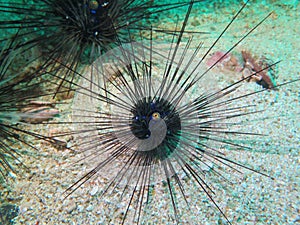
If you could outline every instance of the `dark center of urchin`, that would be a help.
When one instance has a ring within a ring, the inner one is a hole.
[[[70,32],[74,34],[80,34],[82,42],[95,42],[97,39],[102,42],[106,43],[115,40],[116,33],[111,16],[119,10],[115,9],[113,11],[114,13],[111,12],[113,7],[115,6],[111,0],[87,0],[83,1],[73,0],[68,1],[57,1],[57,4],[54,4],[55,10],[57,15],[62,17],[64,24],[64,28],[66,32]]]
[[[169,102],[161,98],[157,98],[147,97],[149,98],[144,98],[138,101],[131,110],[133,116],[130,120],[130,129],[134,136],[141,140],[145,140],[149,139],[153,135],[160,135],[159,132],[151,132],[150,124],[154,121],[161,120],[165,123],[166,127],[166,133],[164,139],[160,145],[153,148],[151,151],[167,152],[171,153],[175,150],[178,144],[181,133],[181,122],[180,117],[174,106]]]

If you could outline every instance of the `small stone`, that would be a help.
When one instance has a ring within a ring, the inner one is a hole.
[[[69,203],[66,210],[69,214],[70,213],[76,209],[76,203],[73,201]]]
[[[93,205],[89,205],[86,209],[88,211],[93,211],[94,207]]]
[[[82,205],[78,205],[77,208],[78,212],[83,212],[84,208]]]
[[[90,195],[93,196],[98,192],[99,188],[98,186],[94,186],[92,190],[90,191]]]

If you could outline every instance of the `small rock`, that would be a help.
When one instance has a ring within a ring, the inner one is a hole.
[[[93,196],[98,192],[99,187],[98,186],[94,186],[92,190],[90,191],[90,195]]]
[[[82,205],[78,205],[77,208],[78,212],[83,212],[84,208]]]
[[[73,200],[72,202],[70,202],[67,206],[66,210],[69,214],[70,213],[75,210],[77,205],[76,204]]]
[[[94,207],[93,205],[89,205],[86,209],[88,211],[93,211]]]

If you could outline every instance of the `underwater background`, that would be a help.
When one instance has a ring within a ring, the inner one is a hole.
[[[259,171],[263,171],[275,179],[274,180],[251,171],[243,170],[242,174],[228,173],[223,175],[228,183],[209,171],[204,175],[208,181],[214,185],[214,199],[233,224],[300,224],[300,124],[299,120],[300,110],[299,100],[300,100],[299,82],[294,82],[279,88],[279,90],[269,90],[245,99],[241,97],[241,104],[256,104],[259,113],[251,114],[241,126],[252,132],[264,134],[265,136],[253,137],[253,140],[241,140],[255,143],[252,151],[234,152],[228,155],[231,159],[244,163]],[[125,203],[119,201],[119,192],[99,199],[101,187],[105,184],[105,176],[86,183],[73,194],[63,201],[61,199],[62,193],[75,181],[85,174],[90,168],[89,162],[76,163],[84,156],[74,154],[66,149],[59,149],[45,141],[35,141],[27,139],[37,149],[31,149],[23,143],[16,143],[19,149],[27,149],[20,159],[29,169],[23,169],[19,174],[8,177],[8,183],[1,179],[0,194],[0,224],[120,224],[122,216],[122,209],[127,207]],[[211,59],[218,52],[225,52],[241,38],[248,29],[272,11],[272,15],[246,39],[234,49],[231,56],[241,61],[243,51],[247,51],[256,59],[263,58],[272,63],[280,60],[270,75],[277,85],[299,78],[300,64],[300,22],[298,1],[266,1],[251,1],[214,48],[207,60]],[[204,43],[199,56],[207,50],[243,4],[243,1],[218,1],[195,3],[191,12],[186,29],[188,31],[205,32],[201,34],[194,34],[194,43],[190,46],[190,50],[195,49],[198,40]],[[184,200],[179,198],[177,204],[180,211],[180,224],[227,224],[223,217],[197,185],[192,182],[186,191],[188,201],[193,203],[188,209]],[[146,209],[140,224],[176,224],[169,214],[173,210],[167,193],[162,189],[154,190],[159,197]],[[228,86],[243,75],[236,72],[232,65],[224,63],[212,69],[203,87],[213,90]],[[183,20],[186,14],[186,7],[165,11],[159,18],[156,25],[162,29],[176,29],[176,23]],[[75,98],[65,99],[64,104],[58,104],[56,107],[62,114],[53,121],[70,120],[70,111],[79,104],[84,107],[84,102],[79,102],[75,92]],[[70,128],[66,124],[58,125],[36,124],[29,125],[31,130],[46,136],[58,132],[62,133]],[[254,82],[248,82],[234,95],[239,96],[264,88]],[[160,34],[156,37],[159,43],[164,43],[171,36]],[[1,31],[1,38],[16,31]],[[20,59],[20,65],[26,65],[26,59]],[[23,1],[31,4],[36,1]],[[1,12],[0,17],[8,16]],[[114,212],[111,208],[120,209]],[[210,63],[206,61],[204,67]],[[63,141],[68,142],[67,137]]]

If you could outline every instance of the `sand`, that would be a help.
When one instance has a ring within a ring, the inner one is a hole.
[[[257,109],[264,111],[244,119],[241,129],[267,135],[246,140],[253,144],[253,151],[229,151],[226,155],[270,176],[264,176],[248,170],[240,169],[243,173],[239,174],[230,170],[225,170],[223,175],[228,181],[223,180],[211,171],[205,172],[205,178],[214,188],[215,193],[214,199],[233,224],[296,224],[300,222],[300,201],[299,197],[300,173],[300,158],[299,154],[300,132],[299,116],[300,112],[300,104],[299,82],[284,85],[278,91],[270,90],[247,98],[243,98],[239,104],[257,104]],[[89,161],[76,163],[83,155],[74,155],[71,151],[63,149],[59,150],[45,142],[38,142],[34,145],[40,150],[34,156],[25,155],[23,159],[29,170],[11,179],[11,186],[1,190],[1,197],[10,203],[19,207],[19,214],[13,221],[5,224],[120,224],[122,212],[128,205],[119,199],[121,190],[116,190],[112,193],[101,197],[101,190],[107,186],[106,177],[102,176],[85,184],[66,200],[62,201],[63,191],[92,167]],[[281,60],[276,69],[276,82],[279,84],[299,78],[300,61],[299,44],[300,29],[299,14],[299,4],[284,4],[279,1],[264,1],[263,3],[251,2],[241,15],[211,52],[227,50],[250,28],[272,11],[272,15],[244,41],[233,50],[238,55],[242,50],[246,50],[259,57],[264,56],[274,61]],[[215,9],[212,3],[206,10],[196,5],[190,18],[187,30],[200,30],[210,33],[195,35],[191,51],[195,47],[198,41],[204,41],[204,47],[199,56],[208,48],[219,33],[229,21],[233,13],[242,5],[236,3],[225,7],[222,0]],[[180,224],[225,224],[224,218],[198,186],[192,181],[187,179],[187,199],[190,204],[189,209],[181,196],[177,203],[180,210]],[[171,202],[166,187],[158,187],[153,198],[153,203],[147,209],[142,219],[142,224],[175,224]],[[240,74],[218,68],[210,72],[217,87],[223,87],[240,78]],[[245,93],[261,90],[262,87],[252,82],[246,83],[235,95],[238,96]],[[41,132],[47,134],[51,132],[69,130],[68,126],[46,127],[42,126]],[[160,24],[167,24],[171,23],[168,13]],[[58,120],[69,120],[69,114],[64,112]],[[75,141],[63,136],[63,140],[71,144]],[[185,14],[181,12],[180,18]]]

